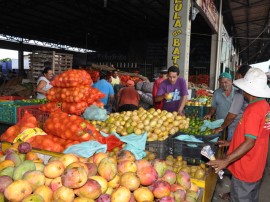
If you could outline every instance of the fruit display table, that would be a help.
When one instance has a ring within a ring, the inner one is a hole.
[[[36,149],[32,149],[32,151],[38,154],[39,156],[40,154],[40,157],[48,158],[53,156],[58,157],[62,156],[64,154],[62,153],[52,152],[50,151],[38,149],[34,148]],[[5,150],[11,147],[12,145],[11,143],[7,142],[0,142],[1,146],[2,146],[2,150]]]

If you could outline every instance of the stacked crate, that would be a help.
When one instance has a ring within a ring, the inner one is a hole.
[[[73,57],[73,55],[71,54],[62,53],[58,53],[54,51],[33,51],[29,58],[29,65],[32,76],[32,82],[36,82],[39,77],[42,73],[43,70],[46,65],[46,64],[50,64],[54,74],[57,75],[69,69],[72,69]]]

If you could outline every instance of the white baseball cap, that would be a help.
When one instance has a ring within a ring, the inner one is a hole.
[[[265,73],[260,69],[256,68],[250,68],[248,72],[246,74],[244,78],[238,79],[233,82],[234,85],[251,95],[257,97],[270,98],[270,89],[268,85],[267,84],[267,77]]]

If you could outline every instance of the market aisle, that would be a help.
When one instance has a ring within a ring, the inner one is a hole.
[[[264,175],[260,191],[260,198],[259,202],[269,202],[270,194],[270,168],[268,168],[267,170],[266,168]],[[218,195],[220,194],[218,193],[225,193],[229,191],[230,187],[230,180],[228,176],[225,176],[223,180],[218,180],[215,192],[213,196],[212,202],[227,202],[227,201],[220,199]]]

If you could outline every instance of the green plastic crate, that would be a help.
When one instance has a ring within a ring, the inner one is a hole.
[[[14,100],[16,101],[0,102],[0,123],[12,124],[16,124],[17,122],[17,113],[18,107],[25,106],[36,105],[37,103],[26,102],[19,100]]]
[[[196,117],[201,118],[203,117],[208,113],[209,107],[203,106],[185,106],[184,111],[185,111],[185,115],[188,117]]]

